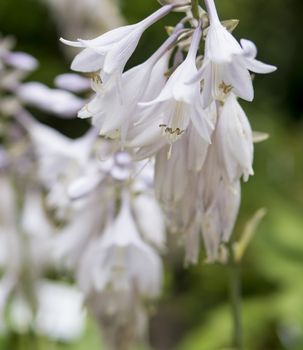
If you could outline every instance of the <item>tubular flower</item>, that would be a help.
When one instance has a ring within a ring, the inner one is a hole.
[[[95,97],[79,112],[78,117],[83,118],[92,117],[92,122],[100,132],[101,135],[105,135],[111,137],[119,136],[124,142],[130,125],[135,122],[136,111],[138,102],[142,101],[147,96],[153,96],[153,91],[154,87],[150,86],[150,81],[154,86],[154,82],[157,78],[161,81],[160,73],[163,75],[168,65],[169,56],[166,52],[177,39],[181,31],[177,30],[147,61],[129,70],[122,74],[121,83],[121,87],[118,86],[115,81],[111,80],[103,84],[97,75],[97,80],[94,85],[96,92]]]
[[[252,101],[254,97],[254,92],[251,77],[249,71],[262,74],[274,72],[276,67],[265,64],[255,59],[257,52],[256,48],[252,42],[245,40],[241,40],[241,46],[227,29],[220,22],[215,5],[214,0],[205,0],[210,21],[210,25],[208,29],[205,45],[205,54],[202,66],[198,75],[199,79],[203,81],[203,86],[202,95],[204,107],[208,106],[213,100],[223,101],[231,91],[236,95],[248,101]]]
[[[168,80],[165,86],[160,93],[157,98],[149,102],[145,102],[140,104],[143,109],[143,113],[147,119],[151,120],[156,117],[159,121],[159,128],[161,128],[164,135],[169,143],[172,143],[179,139],[188,127],[191,121],[203,140],[210,142],[210,138],[213,128],[211,121],[207,113],[202,106],[200,92],[200,84],[196,82],[190,85],[185,83],[197,74],[196,61],[197,49],[198,51],[201,35],[201,30],[198,26],[193,37],[189,52],[185,60],[173,73]]]
[[[145,30],[157,21],[169,13],[174,7],[174,5],[166,5],[148,17],[137,24],[124,26],[110,31],[92,40],[85,40],[79,39],[75,42],[61,39],[62,42],[68,45],[85,49],[82,52],[76,56],[72,64],[71,68],[76,71],[85,72],[93,72],[102,70],[102,80],[107,81],[110,76],[115,75],[120,77],[128,60],[135,50],[142,35]]]
[[[159,295],[162,278],[162,271],[160,259],[153,249],[146,244],[141,238],[132,214],[129,200],[125,195],[122,199],[122,206],[118,215],[107,228],[102,236],[97,241],[93,241],[91,245],[87,250],[78,274],[79,282],[83,289],[92,288],[100,291],[104,291],[108,288],[112,288],[115,292],[132,290],[135,285],[141,295],[153,297]],[[91,270],[91,274],[87,273]]]
[[[222,160],[228,177],[231,182],[239,179],[243,175],[245,181],[247,181],[249,176],[254,174],[252,167],[253,159],[253,133],[249,122],[235,95],[230,94],[225,102],[218,119],[218,124],[217,126]]]
[[[276,67],[257,61],[257,48],[251,41],[243,39],[238,42],[231,33],[235,22],[220,23],[214,0],[205,0],[207,13],[198,6],[186,15],[175,28],[168,27],[170,38],[144,63],[124,72],[125,65],[135,49],[144,30],[169,12],[175,10],[187,11],[194,3],[175,0],[158,0],[164,7],[138,24],[118,28],[93,40],[81,40],[65,43],[85,49],[73,60],[72,69],[84,72],[95,72],[91,87],[96,93],[90,101],[77,115],[81,118],[92,118],[92,122],[101,136],[109,138],[115,150],[126,150],[133,160],[144,161],[154,166],[155,192],[165,214],[169,228],[175,232],[182,232],[188,262],[198,261],[200,239],[204,241],[209,262],[220,260],[220,246],[230,239],[239,210],[241,195],[241,177],[245,182],[253,174],[254,136],[249,121],[239,103],[238,97],[252,102],[254,95],[251,72],[264,74],[275,71]],[[112,281],[110,272],[114,265],[120,265],[126,261],[124,253],[118,256],[113,253],[121,237],[117,233],[116,225],[120,220],[120,210],[118,216],[113,214],[111,220],[103,220],[102,236],[96,238],[93,243],[86,246],[92,252],[85,257],[87,264],[95,265],[96,273],[110,261],[99,281],[92,275],[81,274],[85,285],[85,278],[90,279],[88,284],[93,291],[97,285],[102,292],[106,286],[127,285],[127,273]],[[151,232],[139,235],[134,232],[146,229],[146,221],[139,220],[133,205],[129,216],[137,226],[124,222],[130,227],[131,237],[125,234],[135,247],[140,246],[135,236],[159,248],[159,240],[151,241]],[[95,187],[101,186],[102,180],[93,172],[92,177],[80,179],[74,188],[80,197],[87,192],[93,193]],[[117,173],[123,183],[129,173],[123,170]],[[152,204],[144,200],[142,206],[148,208]],[[134,268],[129,265],[125,270],[130,271]],[[205,27],[208,15],[209,27]],[[119,251],[129,250],[123,246]],[[200,41],[205,39],[205,47]],[[123,201],[121,211],[125,210]],[[102,257],[96,251],[102,251]]]

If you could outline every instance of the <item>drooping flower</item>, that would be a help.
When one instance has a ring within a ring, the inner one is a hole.
[[[203,238],[208,262],[213,262],[219,260],[220,256],[220,248],[221,244],[228,242],[231,236],[237,217],[240,204],[240,180],[230,181],[227,176],[221,157],[220,150],[220,145],[214,136],[213,142],[208,148],[207,156],[204,164],[201,170],[190,177],[184,195],[176,205],[171,215],[172,219],[170,225],[176,229],[181,228],[184,237],[186,256],[186,262],[191,263],[197,263],[199,254],[199,249],[198,249],[200,238]]]
[[[243,175],[245,181],[247,181],[249,176],[254,174],[252,167],[253,159],[253,152],[254,148],[253,143],[253,133],[249,122],[242,108],[238,102],[236,97],[234,94],[230,94],[226,100],[219,115],[217,127],[218,137],[218,141],[220,144],[220,151],[222,160],[228,177],[230,181],[236,181]]]
[[[100,134],[108,136],[121,138],[123,143],[125,141],[129,127],[136,121],[136,115],[137,103],[149,97],[153,96],[153,86],[156,79],[159,79],[157,87],[162,80],[160,74],[164,75],[164,73],[168,65],[168,61],[170,56],[167,52],[171,46],[178,38],[180,34],[180,30],[176,30],[154,54],[145,62],[123,73],[121,80],[121,87],[118,86],[115,81],[110,80],[106,83],[102,84],[99,78],[94,83],[94,87],[96,91],[95,97],[79,112],[78,117],[83,118],[92,117],[93,124],[100,130]]]
[[[166,5],[139,23],[117,28],[106,33],[92,40],[84,40],[80,39],[76,42],[69,41],[62,39],[60,40],[68,45],[85,49],[82,52],[76,56],[72,64],[72,69],[81,72],[94,72],[102,70],[102,80],[107,81],[110,76],[115,75],[119,78],[121,75],[127,62],[137,46],[140,39],[144,31],[153,24],[171,11],[174,7],[174,5]]]
[[[107,228],[102,236],[91,244],[82,260],[82,263],[78,275],[79,282],[83,289],[87,291],[94,289],[100,292],[110,288],[116,291],[123,291],[131,290],[135,287],[142,296],[156,297],[160,291],[162,276],[161,263],[159,258],[155,251],[142,240],[132,214],[129,200],[126,194],[124,194],[120,211],[118,215]]]
[[[238,96],[248,101],[252,101],[254,97],[254,92],[251,77],[249,71],[265,74],[275,71],[276,67],[259,62],[255,59],[257,51],[253,43],[243,40],[241,41],[242,47],[228,30],[220,22],[215,5],[214,0],[205,0],[210,21],[210,25],[208,29],[205,45],[205,54],[203,64],[198,75],[203,82],[202,98],[204,107],[208,106],[213,100],[224,100],[231,91]]]
[[[200,188],[201,204],[202,204],[198,218],[200,222],[200,226],[207,253],[207,257],[209,262],[216,261],[219,257],[219,250],[221,243],[226,242],[230,239],[238,213],[240,202],[240,180],[231,181],[227,178],[225,170],[222,164],[220,145],[218,142],[218,135],[216,132],[213,143],[209,148],[205,165],[199,175],[198,185]]]
[[[144,119],[151,120],[158,119],[158,126],[162,131],[168,142],[172,143],[179,139],[188,127],[191,122],[194,126],[200,135],[205,141],[210,142],[210,137],[213,129],[213,125],[207,112],[202,107],[200,92],[200,85],[198,81],[192,84],[187,84],[188,80],[196,76],[197,72],[196,63],[196,56],[200,41],[201,35],[201,29],[197,28],[193,37],[190,49],[186,59],[172,74],[168,80],[165,86],[157,97],[153,100],[148,102],[140,103],[144,114]]]

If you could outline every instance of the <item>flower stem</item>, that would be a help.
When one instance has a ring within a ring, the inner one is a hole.
[[[241,276],[240,267],[238,263],[235,259],[233,244],[231,243],[229,246],[229,265],[228,263],[229,271],[229,281],[231,304],[231,308],[233,320],[233,347],[237,350],[243,350],[243,328],[242,321],[241,298]]]
[[[200,19],[199,8],[199,1],[197,0],[191,0],[192,6],[192,13],[194,18],[198,20]]]

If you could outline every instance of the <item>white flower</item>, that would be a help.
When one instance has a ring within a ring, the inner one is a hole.
[[[174,168],[172,170],[162,161],[162,168],[156,169],[156,189],[157,187],[157,176],[161,175],[158,185],[161,191],[161,197],[166,197],[178,194],[178,200],[165,206],[165,210],[169,220],[169,227],[173,232],[182,233],[186,254],[186,263],[197,263],[199,254],[199,241],[202,234],[206,250],[208,262],[213,262],[219,259],[219,255],[220,245],[230,239],[237,216],[240,204],[240,182],[239,177],[235,179],[230,180],[223,160],[222,147],[229,147],[221,142],[221,138],[226,136],[223,130],[221,134],[218,125],[212,139],[212,144],[207,147],[207,154],[202,166],[199,170],[188,172],[182,171],[185,166],[183,159],[184,155],[178,150],[180,158],[175,158]],[[237,162],[230,153],[230,161]],[[171,155],[174,160],[174,148]],[[182,170],[177,167],[179,165]]]
[[[39,158],[39,172],[42,180],[46,186],[51,185],[56,181],[58,177],[65,173],[69,170],[68,166],[74,169],[86,165],[89,159],[94,141],[96,136],[94,130],[91,130],[81,138],[75,139],[71,139],[51,128],[38,122],[35,122],[30,125],[27,125],[29,133],[36,148],[36,152]]]
[[[172,5],[168,5],[163,7],[142,21],[136,24],[117,28],[108,32],[93,40],[83,40],[79,39],[78,42],[73,42],[62,39],[60,40],[66,44],[77,47],[84,48],[82,52],[76,56],[72,64],[72,69],[77,71],[86,72],[94,72],[102,69],[102,77],[105,82],[111,74],[120,77],[128,60],[133,53],[144,31],[153,24],[172,10],[174,6]]]
[[[206,247],[208,260],[213,261],[217,260],[219,256],[219,248],[221,243],[228,241],[232,233],[235,222],[237,217],[240,204],[241,194],[240,181],[237,179],[232,181],[228,178],[222,157],[221,140],[222,134],[219,133],[217,128],[214,134],[213,143],[209,147],[207,157],[204,166],[199,175],[197,186],[200,190],[198,195],[201,199],[201,205],[199,217],[203,237]]]
[[[155,192],[158,199],[164,203],[171,204],[179,201],[183,196],[188,184],[188,178],[189,172],[187,168],[187,162],[186,155],[187,157],[185,138],[183,138],[176,142],[175,146],[172,148],[168,145],[164,146],[156,155],[155,173]],[[167,158],[169,153],[169,159]]]
[[[249,71],[260,73],[270,73],[276,70],[276,67],[264,64],[255,59],[257,51],[255,47],[252,43],[245,40],[241,40],[242,48],[236,40],[220,22],[215,6],[214,0],[205,0],[207,7],[210,20],[210,26],[207,33],[205,48],[205,54],[203,64],[198,76],[204,81],[202,93],[204,107],[208,106],[213,100],[224,100],[226,96],[231,91],[238,96],[248,101],[252,101],[254,96],[252,81]]]
[[[229,241],[235,224],[239,209],[241,196],[241,192],[240,181],[232,182],[226,181],[223,177],[218,184],[214,197],[207,208],[205,208],[202,219],[202,233],[207,253],[208,261],[212,262],[217,260],[219,256],[219,249],[221,244]]]
[[[78,117],[81,118],[88,118],[92,117],[92,124],[99,130],[101,135],[114,136],[118,130],[117,136],[125,135],[122,137],[125,138],[130,121],[133,116],[138,102],[142,96],[149,80],[153,65],[148,62],[147,62],[128,71],[122,75],[121,84],[121,88],[118,87],[115,81],[110,80],[103,85],[100,85],[96,91],[96,96],[79,112]]]
[[[162,269],[160,259],[152,248],[147,245],[140,237],[131,209],[128,197],[125,193],[122,202],[122,206],[118,215],[113,222],[109,225],[100,239],[92,241],[83,258],[78,275],[78,280],[82,289],[88,294],[92,289],[101,292],[109,288],[115,291],[126,291],[135,288],[143,296],[155,297],[159,294],[162,280]]]
[[[254,174],[252,167],[253,159],[253,136],[250,124],[235,95],[230,94],[226,100],[220,114],[219,115],[217,127],[218,137],[218,141],[220,144],[220,152],[229,180],[234,181],[239,179],[243,175],[245,181],[247,181],[250,175]]]
[[[127,140],[126,144],[128,148],[132,149],[145,147],[146,153],[152,155],[163,146],[166,144],[166,140],[163,138],[161,129],[159,127],[159,122],[156,118],[148,119],[146,118],[142,119],[141,111],[137,107],[136,112],[136,121],[128,131]],[[142,102],[151,100],[157,97],[159,93],[165,86],[167,79],[165,75],[168,69],[169,60],[171,55],[169,50],[154,66],[149,82],[141,99]],[[142,155],[142,157],[138,156],[138,159],[144,159],[149,156]],[[147,148],[154,148],[151,152]]]
[[[192,123],[190,122],[188,127],[180,139],[174,142],[173,146],[167,143],[167,139],[162,136],[160,131],[156,127],[155,122],[153,130],[158,130],[154,134],[150,131],[137,136],[130,144],[139,148],[135,153],[136,159],[140,159],[149,158],[155,156],[156,160],[155,167],[155,189],[157,198],[163,203],[170,204],[179,202],[185,194],[191,175],[202,170],[206,157],[209,143],[202,138]],[[146,125],[146,128],[152,128],[148,122],[144,122],[142,125]],[[212,108],[207,112],[212,116]],[[146,135],[145,139],[143,135]]]
[[[67,91],[56,89],[51,89],[44,85],[40,83],[36,82],[31,82],[23,84],[18,88],[16,92],[18,96],[23,102],[47,112],[60,116],[68,118],[75,117],[77,113],[83,106],[85,102],[80,98]]]
[[[51,208],[55,209],[57,214],[60,219],[64,216],[66,211],[70,208],[70,199],[68,195],[68,186],[77,178],[83,175],[85,171],[90,170],[95,167],[95,163],[91,161],[92,148],[97,136],[96,130],[92,129],[83,136],[77,139],[71,139],[48,126],[42,124],[36,121],[24,111],[18,115],[20,123],[28,130],[33,143],[38,162],[38,178],[49,192],[47,196],[47,203]]]
[[[83,118],[92,117],[93,124],[100,130],[100,134],[113,137],[115,135],[121,138],[124,143],[129,127],[136,121],[137,109],[137,104],[148,96],[153,96],[155,85],[155,75],[161,82],[162,80],[159,73],[159,66],[163,75],[164,67],[168,66],[169,55],[165,53],[177,39],[180,32],[178,30],[144,63],[129,70],[122,75],[121,82],[121,86],[117,85],[115,80],[111,80],[103,84],[95,82],[94,87],[96,91],[96,96],[79,112],[78,117]]]
[[[165,86],[157,98],[149,102],[140,103],[146,119],[152,120],[156,117],[159,125],[158,127],[162,129],[163,133],[169,142],[172,143],[179,139],[188,127],[191,121],[197,131],[205,141],[210,142],[210,138],[213,128],[211,121],[208,114],[202,107],[200,92],[200,86],[199,82],[192,84],[187,84],[188,81],[197,74],[196,61],[196,56],[201,36],[201,30],[199,27],[195,32],[187,58],[173,73],[170,77]]]

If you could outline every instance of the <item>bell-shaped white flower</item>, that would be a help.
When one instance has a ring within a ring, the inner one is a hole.
[[[155,77],[161,79],[158,73],[164,74],[164,70],[168,65],[169,55],[165,53],[177,39],[181,31],[177,31],[145,62],[123,73],[121,80],[121,86],[117,85],[114,80],[110,80],[102,85],[100,81],[96,81],[93,86],[96,91],[95,97],[79,112],[78,117],[83,118],[92,117],[92,123],[100,132],[100,134],[112,137],[120,137],[124,143],[129,128],[136,120],[136,115],[137,103],[145,99],[146,94],[150,97],[153,93]]]
[[[141,119],[142,115],[140,110],[137,106],[135,121],[129,129],[127,136],[126,145],[130,150],[141,148],[141,152],[137,152],[136,159],[145,159],[152,156],[166,144],[166,140],[162,137],[162,131],[159,127],[159,122],[156,118],[148,119],[147,118]],[[168,69],[169,60],[171,56],[171,52],[167,51],[155,65],[154,67],[144,94],[141,99],[141,102],[150,101],[157,97],[159,93],[164,87],[167,81],[165,74]]]
[[[191,121],[201,137],[208,142],[210,142],[210,138],[213,128],[209,115],[202,107],[200,92],[200,84],[197,82],[193,84],[187,84],[188,81],[197,74],[196,61],[196,56],[200,41],[201,35],[201,29],[197,28],[194,34],[189,52],[185,60],[173,73],[170,77],[165,86],[157,98],[149,102],[139,103],[143,109],[144,119],[152,120],[156,118],[163,133],[169,142],[172,143],[179,139],[188,127]]]
[[[201,223],[202,223],[202,233],[207,253],[208,262],[215,262],[219,257],[219,248],[222,243],[227,243],[231,237],[238,213],[240,204],[241,192],[240,181],[232,182],[226,181],[223,177],[218,184],[217,191],[209,207],[204,211]]]
[[[250,175],[254,174],[252,166],[253,160],[253,153],[254,149],[253,142],[253,133],[248,119],[234,94],[230,94],[226,100],[218,119],[217,129],[218,135],[218,141],[220,145],[221,156],[229,179],[231,181],[236,181],[243,175],[245,181],[247,181]]]
[[[153,24],[171,11],[174,7],[174,5],[168,5],[163,7],[142,21],[136,24],[117,28],[106,33],[92,40],[82,40],[80,39],[76,42],[69,41],[61,39],[65,44],[85,49],[81,53],[76,56],[72,64],[72,69],[77,71],[86,72],[93,72],[102,70],[102,78],[104,82],[112,75],[121,76],[125,66],[130,57],[136,48],[141,37],[144,31]]]
[[[252,101],[254,97],[254,92],[251,77],[249,71],[260,73],[270,73],[276,70],[276,67],[264,64],[255,60],[256,54],[256,49],[251,50],[252,43],[245,41],[241,41],[242,47],[227,29],[220,22],[215,5],[214,0],[205,0],[210,21],[210,25],[208,29],[205,45],[205,54],[203,64],[198,76],[204,82],[202,93],[204,107],[208,106],[213,100],[218,100],[223,101],[231,91],[238,96],[248,101]]]
[[[232,233],[237,217],[240,204],[241,195],[240,180],[230,181],[227,176],[225,168],[222,162],[220,145],[217,140],[222,136],[216,130],[212,144],[209,148],[207,158],[200,174],[200,179],[196,186],[200,189],[201,206],[199,216],[198,216],[207,253],[207,257],[209,261],[216,261],[219,256],[219,250],[221,243],[228,242]]]
[[[183,137],[175,142],[173,147],[170,145],[166,145],[156,154],[155,175],[155,188],[157,197],[164,203],[175,203],[181,200],[187,190],[192,174],[201,170],[205,161],[209,144],[205,140],[201,138],[194,126],[190,124]]]
[[[183,141],[183,137],[180,141],[176,142],[175,146],[172,148],[168,145],[162,148],[156,155],[155,174],[155,190],[157,198],[162,202],[168,204],[178,202],[184,194],[188,183],[188,175],[189,175],[186,162],[187,162],[186,155],[186,146]],[[169,159],[167,158],[169,153]]]
[[[124,194],[122,201],[122,206],[118,215],[113,222],[109,225],[100,239],[92,242],[89,249],[87,249],[78,272],[78,280],[81,287],[88,293],[91,289],[104,292],[107,288],[111,288],[115,291],[124,290],[131,290],[135,287],[142,296],[156,297],[159,293],[162,279],[162,269],[160,259],[153,249],[146,244],[141,238],[132,214],[128,195]]]

